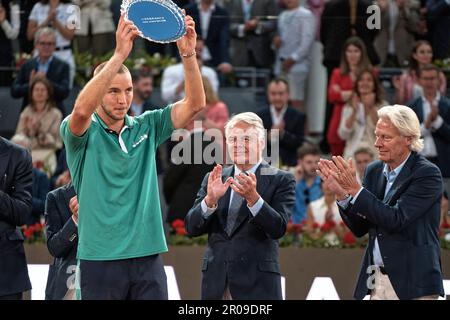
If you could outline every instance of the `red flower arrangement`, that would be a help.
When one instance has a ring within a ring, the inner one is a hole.
[[[348,245],[352,245],[356,244],[356,240],[353,234],[349,231],[345,233],[343,239],[344,244]]]
[[[45,225],[41,223],[38,222],[34,224],[29,226],[22,226],[21,230],[25,238],[25,242],[29,243],[40,242],[45,242],[45,237],[44,233],[45,229]]]
[[[184,236],[187,235],[187,230],[186,232],[184,221],[181,219],[176,219],[171,223],[171,227],[175,234]]]
[[[336,224],[334,220],[326,220],[322,226],[320,227],[320,231],[323,232],[329,232],[333,230],[336,226]]]

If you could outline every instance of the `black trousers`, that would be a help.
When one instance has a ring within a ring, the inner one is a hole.
[[[0,296],[0,300],[22,300],[23,298],[23,293],[21,292],[19,293],[8,295]]]
[[[167,281],[163,263],[159,254],[150,256],[127,259],[108,261],[96,261],[80,260],[80,278],[81,300],[168,300]]]

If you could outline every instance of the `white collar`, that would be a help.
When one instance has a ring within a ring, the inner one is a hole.
[[[262,160],[261,160],[251,168],[248,170],[246,170],[247,173],[251,173],[255,174],[256,171],[259,166],[262,162]],[[240,175],[239,174],[243,171],[241,170],[235,165],[234,166],[234,176]]]

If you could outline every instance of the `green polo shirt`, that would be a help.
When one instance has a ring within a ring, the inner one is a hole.
[[[157,147],[171,136],[173,129],[171,114],[172,105],[163,109],[148,111],[137,117],[125,116],[125,125],[119,135],[110,130],[95,112],[92,117],[92,123],[84,135],[80,137],[73,135],[69,127],[70,114],[61,124],[60,132],[66,147],[67,161],[79,202],[79,214],[78,229],[79,237],[77,258],[85,260],[111,260],[133,258],[156,254],[167,251],[160,207],[155,157]]]

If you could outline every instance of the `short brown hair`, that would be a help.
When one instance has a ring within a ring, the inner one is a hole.
[[[288,81],[282,78],[272,78],[274,79],[270,80],[269,84],[267,86],[267,91],[268,89],[269,88],[271,84],[277,84],[281,83],[285,84],[286,87],[288,92],[290,91],[289,85]]]
[[[309,155],[320,156],[321,154],[320,150],[317,146],[309,144],[304,144],[298,149],[297,154],[297,159],[302,160],[305,156]]]
[[[93,77],[94,77],[101,72],[104,68],[108,61],[105,61],[98,65],[94,70]],[[131,74],[129,70],[126,66],[122,64],[117,73],[118,74],[130,73]]]
[[[420,78],[423,72],[426,71],[436,71],[436,72],[439,77],[440,71],[440,70],[436,65],[432,64],[427,64],[417,70],[417,76]]]
[[[371,150],[368,146],[362,145],[361,145],[354,151],[353,158],[354,158],[359,154],[366,154],[370,155],[373,160],[375,157],[375,155],[372,149]]]

